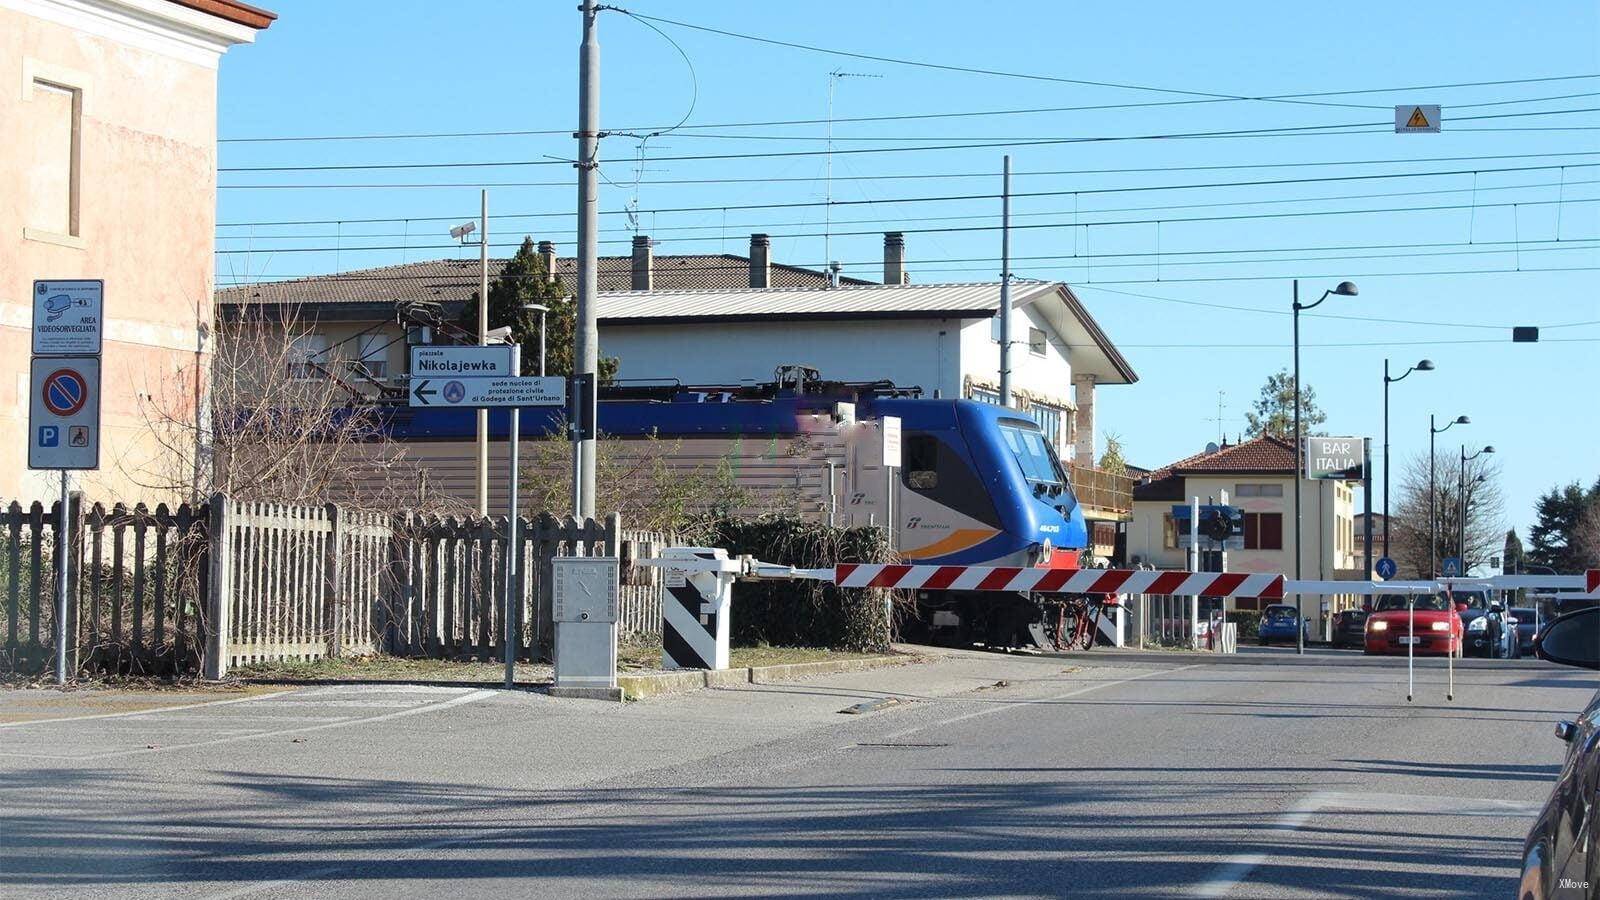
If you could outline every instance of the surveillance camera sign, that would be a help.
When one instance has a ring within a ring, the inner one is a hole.
[[[1306,475],[1307,479],[1348,480],[1360,480],[1364,477],[1365,457],[1365,439],[1358,437],[1307,437],[1306,442]]]
[[[102,346],[104,281],[97,280],[38,280],[34,282],[33,296],[32,351],[35,356],[55,356],[100,355]]]

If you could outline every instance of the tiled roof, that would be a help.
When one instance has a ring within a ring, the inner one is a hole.
[[[216,301],[222,304],[252,304],[391,303],[398,301],[464,302],[471,298],[479,285],[480,262],[476,259],[438,259],[317,276],[228,287],[217,290]],[[663,255],[653,258],[653,294],[677,290],[749,290],[749,258],[730,254],[699,255]],[[819,288],[827,285],[826,272],[773,262],[768,273],[773,288]],[[600,292],[626,292],[632,288],[632,257],[612,256],[598,259]],[[574,287],[576,262],[574,258],[557,258],[557,276],[570,291]],[[490,259],[490,277],[496,278],[509,260]],[[873,282],[843,276],[843,285],[869,285]]]
[[[1135,486],[1135,499],[1144,500],[1182,499],[1181,478],[1189,475],[1234,474],[1280,474],[1292,477],[1296,470],[1296,452],[1291,442],[1272,436],[1262,436],[1247,441],[1192,455],[1151,472],[1146,480]]]

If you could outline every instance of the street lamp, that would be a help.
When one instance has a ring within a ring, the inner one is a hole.
[[[1390,470],[1389,437],[1389,384],[1401,381],[1414,371],[1434,371],[1435,365],[1430,359],[1423,359],[1409,368],[1402,375],[1395,377],[1389,376],[1389,360],[1385,358],[1384,372],[1383,430],[1384,434],[1383,453],[1383,513],[1384,517],[1383,530],[1383,556],[1387,559],[1390,555],[1389,497]]]
[[[1463,569],[1462,574],[1467,574],[1467,559],[1466,539],[1468,507],[1467,496],[1466,463],[1483,455],[1496,453],[1495,448],[1491,445],[1486,446],[1481,450],[1469,456],[1465,451],[1465,445],[1461,445],[1461,454],[1460,472],[1458,484],[1458,497],[1460,506],[1459,533],[1458,547]],[[1484,475],[1480,474],[1473,480],[1473,484],[1481,483],[1487,480]]]
[[[523,304],[523,309],[530,311],[537,311],[539,315],[539,332],[540,336],[539,351],[539,368],[538,373],[540,377],[544,377],[546,373],[546,316],[549,311],[549,306],[533,303]]]
[[[1294,483],[1295,487],[1294,567],[1296,580],[1301,579],[1301,559],[1303,555],[1301,543],[1301,484],[1303,472],[1302,464],[1304,447],[1301,425],[1301,389],[1299,322],[1300,311],[1312,309],[1324,302],[1330,295],[1355,296],[1359,293],[1354,282],[1342,281],[1333,289],[1325,291],[1318,301],[1303,306],[1299,301],[1298,278],[1293,283],[1293,353],[1294,379],[1293,440],[1296,463]],[[1296,594],[1297,623],[1296,632],[1297,654],[1304,654],[1304,621],[1302,595]]]
[[[1443,433],[1458,424],[1470,424],[1470,419],[1464,415],[1459,416],[1442,428],[1435,427],[1435,416],[1430,413],[1430,466],[1429,489],[1429,514],[1430,566],[1427,578],[1432,579],[1438,575],[1437,555],[1436,484],[1436,461],[1435,440],[1437,435]]]

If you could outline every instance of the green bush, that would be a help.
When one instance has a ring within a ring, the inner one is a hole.
[[[859,652],[887,651],[891,638],[885,613],[887,591],[842,588],[814,580],[736,582],[732,605],[732,643],[737,646],[759,645],[824,647]],[[763,561],[805,568],[820,568],[842,562],[878,563],[892,561],[894,555],[881,528],[842,529],[786,517],[766,517],[752,520],[718,519],[706,523],[697,540],[705,545],[725,548],[733,556],[749,554]]]
[[[1237,639],[1241,642],[1257,639],[1259,632],[1260,613],[1252,611],[1231,611],[1226,614],[1228,622],[1236,623],[1238,627]]]

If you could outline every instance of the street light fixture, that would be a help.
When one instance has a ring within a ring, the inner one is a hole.
[[[1460,509],[1458,544],[1459,556],[1462,561],[1462,574],[1467,574],[1467,554],[1466,541],[1468,506],[1467,495],[1466,464],[1482,455],[1496,453],[1495,447],[1489,444],[1481,450],[1470,455],[1466,454],[1465,445],[1461,445],[1461,454],[1460,472],[1458,484],[1458,497]],[[1481,483],[1487,480],[1485,475],[1480,474],[1473,479],[1473,484]]]
[[[523,309],[529,311],[537,311],[539,315],[539,333],[540,337],[539,348],[539,365],[538,372],[539,376],[544,377],[546,373],[546,316],[549,311],[549,306],[535,303],[524,303]]]
[[[1301,484],[1303,473],[1304,444],[1301,427],[1301,393],[1299,323],[1301,311],[1312,309],[1324,302],[1330,295],[1355,296],[1359,293],[1354,282],[1342,281],[1333,289],[1325,291],[1317,301],[1304,305],[1299,302],[1298,279],[1293,282],[1293,353],[1294,375],[1293,443],[1296,463],[1294,483],[1295,487],[1294,563],[1296,580],[1301,579],[1301,560],[1303,553],[1301,542]],[[1296,636],[1297,654],[1304,654],[1304,620],[1302,595],[1296,594],[1297,619]]]
[[[1401,381],[1414,371],[1435,371],[1435,365],[1430,359],[1422,359],[1399,376],[1394,378],[1389,375],[1389,359],[1384,360],[1384,384],[1383,427],[1384,431],[1383,456],[1384,479],[1383,484],[1383,556],[1387,559],[1390,555],[1389,497],[1390,469],[1389,436],[1389,384]]]
[[[1470,424],[1470,419],[1463,414],[1441,428],[1436,427],[1434,415],[1430,414],[1430,465],[1429,488],[1429,516],[1430,566],[1427,578],[1432,579],[1438,576],[1437,549],[1436,487],[1436,461],[1435,440],[1437,435],[1443,433],[1458,424]]]

